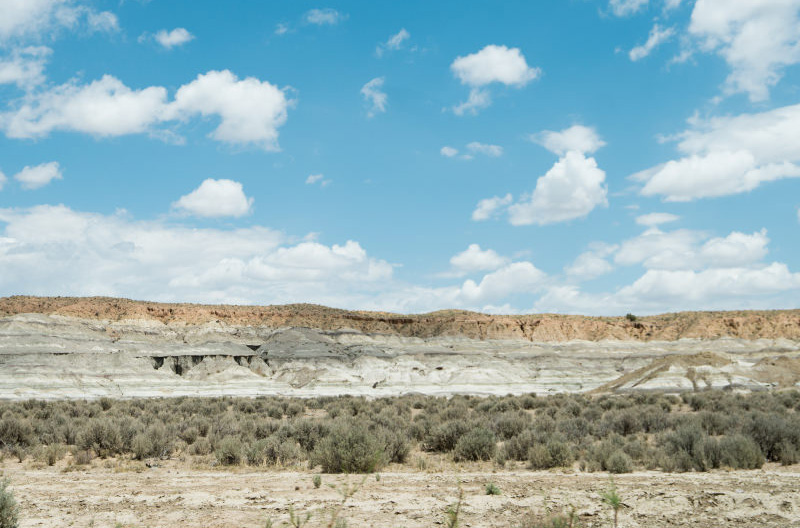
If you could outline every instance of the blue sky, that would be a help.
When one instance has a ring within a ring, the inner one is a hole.
[[[800,287],[800,251],[797,246],[800,157],[800,0],[645,0],[505,2],[281,2],[0,0],[0,295],[109,295],[151,300],[259,304],[311,302],[346,308],[414,312],[459,308],[491,312],[648,313],[696,309],[796,308]]]

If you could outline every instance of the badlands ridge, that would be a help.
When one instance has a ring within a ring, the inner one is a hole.
[[[263,395],[313,396],[347,394],[379,396],[413,393],[440,395],[576,392],[681,391],[720,388],[751,390],[794,387],[800,382],[800,311],[690,312],[637,318],[542,315],[499,316],[460,311],[445,311],[415,315],[340,310],[311,305],[257,306],[223,306],[151,303],[109,298],[72,298],[0,297],[0,398],[71,398],[206,395]]]

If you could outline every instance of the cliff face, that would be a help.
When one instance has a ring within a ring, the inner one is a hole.
[[[274,394],[308,396],[349,394],[384,396],[414,392],[428,394],[484,394],[576,392],[677,391],[716,388],[747,390],[800,387],[800,312],[684,313],[634,319],[547,315],[499,316],[453,311],[413,315],[345,311],[310,305],[256,307],[161,304],[102,298],[13,298],[0,299],[0,398],[81,398],[105,396],[136,397],[194,395],[247,395]]]
[[[761,339],[783,339],[800,340],[800,310],[715,312],[687,312],[641,317],[632,322],[624,317],[591,317],[547,314],[527,315],[491,315],[462,311],[444,311],[415,315],[405,315],[375,312],[350,311],[305,304],[274,306],[242,306],[156,303],[99,297],[88,298],[15,296],[0,299],[0,317],[26,313],[34,313],[111,321],[132,320],[150,320],[168,324],[190,324],[219,323],[236,326],[258,326],[270,328],[305,327],[328,331],[346,329],[353,329],[364,333],[426,338],[435,337],[463,337],[473,339],[507,339],[543,342],[619,340],[626,341],[671,341],[684,338],[711,339],[729,337],[748,340]]]

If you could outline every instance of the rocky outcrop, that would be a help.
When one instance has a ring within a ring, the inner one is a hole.
[[[728,337],[750,340],[759,339],[784,339],[800,340],[800,310],[713,312],[687,312],[634,318],[618,317],[591,317],[547,314],[525,315],[491,315],[462,311],[442,311],[426,314],[404,315],[376,312],[348,311],[313,305],[253,306],[166,304],[97,297],[87,298],[14,296],[0,299],[0,317],[18,314],[34,313],[113,321],[136,320],[175,324],[199,325],[213,323],[235,326],[254,326],[267,328],[306,327],[327,331],[342,330],[355,330],[363,333],[425,338],[440,337],[460,337],[485,340],[524,340],[532,342],[555,342],[579,340],[670,341],[687,338],[708,339]]]
[[[484,333],[480,339],[449,334],[440,327],[418,327],[433,335],[409,336],[414,325],[423,325],[415,316],[398,323],[400,331],[374,332],[335,325],[331,321],[343,322],[343,312],[330,319],[330,328],[232,323],[223,318],[190,321],[176,317],[162,322],[158,317],[78,317],[53,313],[60,310],[75,310],[75,304],[65,303],[47,313],[18,313],[0,318],[0,398],[92,398],[106,395],[115,397],[225,395],[253,396],[262,394],[309,396],[346,394],[384,396],[406,393],[479,394],[706,390],[709,388],[760,390],[796,386],[800,380],[800,340],[780,338],[743,339],[739,337],[683,338],[674,340],[633,339],[564,340],[565,335],[574,335],[562,329],[557,340],[495,339]],[[150,306],[119,301],[125,315]],[[466,317],[462,312],[441,317]],[[314,314],[329,309],[309,309]]]

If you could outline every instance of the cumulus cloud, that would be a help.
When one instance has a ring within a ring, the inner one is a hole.
[[[630,50],[629,55],[630,60],[635,62],[648,56],[654,49],[674,36],[675,32],[674,27],[662,28],[657,24],[654,25],[649,34],[647,41],[643,44],[635,47]]]
[[[205,116],[216,115],[220,117],[221,122],[211,135],[216,140],[237,144],[256,144],[267,150],[278,150],[278,129],[287,121],[287,110],[291,103],[287,98],[285,92],[269,82],[250,77],[240,80],[230,70],[222,70],[199,75],[197,79],[179,88],[170,109],[181,118],[198,114]]]
[[[470,152],[475,153],[482,154],[491,157],[497,157],[502,156],[503,152],[503,147],[496,145],[489,144],[485,144],[478,142],[472,142],[466,145],[466,147]]]
[[[0,4],[0,10],[3,14],[0,18],[0,42],[12,39],[23,39],[38,40],[45,36],[52,37],[55,31],[62,29],[74,29],[80,26],[85,27],[89,32],[106,31],[115,31],[119,29],[117,17],[112,13],[107,11],[99,12],[87,6],[72,0],[3,0]]]
[[[313,185],[319,183],[320,187],[325,187],[331,183],[331,179],[325,179],[323,174],[311,174],[306,178],[305,183],[308,185]]]
[[[698,39],[702,50],[719,54],[727,63],[731,71],[725,82],[724,90],[727,94],[746,93],[752,101],[763,101],[769,97],[769,89],[780,80],[786,67],[800,62],[800,3],[793,0],[766,0],[755,2],[720,0],[698,0],[694,6],[689,27],[689,34]]]
[[[445,146],[440,149],[440,154],[445,157],[449,157],[451,158],[457,156],[459,152],[458,149],[449,146]]]
[[[622,17],[631,15],[636,13],[648,5],[648,0],[609,0],[609,7],[614,15]]]
[[[50,48],[42,46],[31,46],[12,50],[10,56],[0,59],[0,84],[15,84],[22,89],[29,90],[45,81],[44,71],[45,65],[52,52]]]
[[[714,267],[744,267],[756,264],[766,257],[769,240],[766,229],[749,234],[734,232],[725,237],[709,238],[705,232],[684,229],[666,232],[653,227],[638,236],[623,242],[615,256],[615,263],[628,266],[638,264],[648,269],[675,270],[698,270]]]
[[[677,221],[680,217],[676,215],[668,213],[648,213],[650,214],[641,215],[636,218],[636,222],[637,224],[649,227],[655,227],[667,223]]]
[[[800,104],[773,109],[767,112],[703,119],[695,117],[689,121],[690,128],[668,139],[678,142],[677,146],[683,157],[632,175],[632,179],[644,183],[640,193],[647,196],[660,195],[666,201],[689,201],[700,198],[722,196],[750,191],[767,182],[785,178],[800,177],[800,140]]]
[[[452,110],[458,115],[462,115],[467,112],[475,114],[479,110],[491,105],[491,97],[488,91],[483,87],[495,83],[521,88],[541,75],[541,69],[529,66],[519,48],[510,48],[506,46],[488,45],[478,52],[464,56],[457,57],[450,66],[452,72],[462,83],[471,87],[469,100],[456,106]]]
[[[607,259],[618,249],[617,245],[601,243],[594,243],[590,245],[589,250],[581,254],[569,265],[565,267],[564,271],[568,278],[575,280],[590,280],[609,273],[615,268]]]
[[[369,109],[367,115],[370,118],[375,116],[376,114],[385,112],[388,101],[388,95],[383,91],[383,87],[385,80],[384,76],[372,79],[361,88],[360,92],[365,102],[369,105]]]
[[[598,270],[602,271],[608,263],[598,263],[597,256],[612,256],[615,264],[621,266],[641,266],[646,270],[639,278],[613,292],[587,294],[574,285],[549,284],[533,308],[537,310],[595,314],[648,313],[683,310],[795,307],[796,294],[800,286],[800,273],[792,273],[785,264],[767,261],[769,239],[765,229],[751,233],[732,232],[723,237],[713,237],[701,231],[679,230],[664,232],[652,226],[643,233],[616,246],[607,246],[611,250],[601,255],[589,253],[587,257],[576,260],[576,264],[599,264]]]
[[[493,249],[482,250],[478,244],[470,244],[467,249],[455,255],[450,259],[450,263],[454,270],[459,274],[465,274],[480,271],[487,271],[495,270],[509,263],[508,259],[499,255]]]
[[[335,25],[347,19],[347,15],[343,14],[336,10],[331,8],[317,9],[312,9],[306,12],[303,19],[308,23],[320,26],[327,25]]]
[[[477,221],[487,220],[495,216],[511,203],[513,199],[512,194],[507,194],[502,197],[497,196],[480,200],[477,205],[471,216],[472,220]]]
[[[561,131],[554,131],[546,130],[530,136],[530,140],[542,146],[548,150],[562,157],[567,151],[574,151],[586,154],[591,154],[595,152],[600,148],[606,145],[594,128],[581,125],[574,125]]]
[[[410,34],[404,27],[399,32],[390,36],[386,42],[378,45],[375,52],[378,57],[381,57],[386,50],[398,50],[402,47],[404,42],[410,38]]]
[[[577,151],[569,151],[543,176],[538,179],[534,190],[529,196],[508,207],[509,218],[512,225],[528,225],[532,224],[543,225],[585,217],[597,206],[607,206],[607,189],[605,185],[605,172],[598,168],[596,161]]]
[[[170,31],[164,29],[157,31],[153,37],[158,44],[167,49],[171,49],[177,46],[181,46],[189,42],[195,38],[189,31],[182,27],[178,27]]]
[[[227,179],[205,179],[200,186],[174,203],[172,207],[195,216],[204,217],[240,217],[249,213],[253,202],[253,198],[248,198],[245,194],[241,183]]]
[[[159,134],[158,125],[168,121],[184,121],[195,116],[218,116],[221,122],[210,135],[215,140],[235,144],[252,144],[268,150],[278,150],[278,129],[287,121],[287,111],[293,102],[287,98],[284,91],[266,81],[250,77],[240,80],[231,71],[223,70],[199,75],[195,80],[178,88],[173,102],[168,102],[167,89],[158,85],[135,90],[109,74],[84,86],[73,81],[28,96],[15,102],[13,110],[0,114],[0,126],[10,138],[30,138],[43,137],[56,130],[81,132],[101,137],[143,133]]]
[[[279,232],[260,226],[235,229],[198,228],[157,221],[136,221],[123,212],[111,215],[78,212],[62,205],[0,210],[0,296],[21,292],[43,295],[107,295],[167,301],[258,303],[312,302],[331,305],[362,306],[392,279],[392,264],[373,258],[355,240],[329,246],[313,241],[292,244]]]
[[[55,179],[62,179],[62,173],[58,162],[50,162],[34,166],[25,166],[21,171],[14,175],[14,179],[18,181],[24,190],[34,190],[45,186]]]

